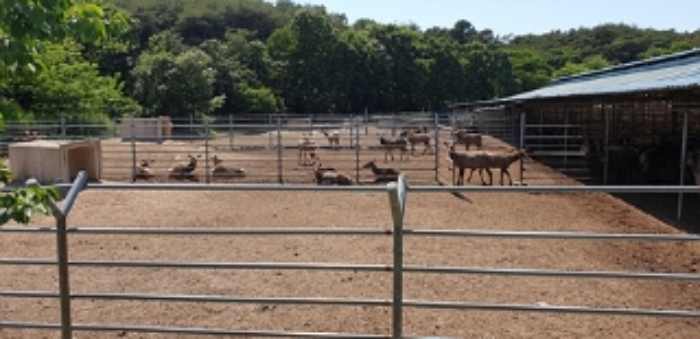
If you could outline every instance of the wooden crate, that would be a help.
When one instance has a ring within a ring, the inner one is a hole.
[[[102,173],[102,157],[100,140],[94,139],[92,140],[38,140],[30,142],[17,142],[9,145],[9,167],[15,179],[24,181],[31,178],[35,178],[42,184],[65,183],[72,182],[80,170],[84,170],[88,173],[90,181],[99,181]]]

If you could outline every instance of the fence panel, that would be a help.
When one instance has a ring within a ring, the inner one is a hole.
[[[55,205],[56,228],[0,228],[0,233],[54,233],[57,241],[57,259],[0,258],[0,265],[31,265],[56,266],[59,270],[59,292],[0,290],[0,296],[16,298],[58,298],[61,302],[61,324],[33,323],[5,320],[0,325],[7,328],[60,329],[63,338],[71,338],[74,331],[111,331],[122,330],[131,332],[255,336],[372,338],[402,337],[404,323],[402,316],[405,308],[415,308],[574,314],[686,318],[693,319],[700,318],[700,312],[696,310],[673,310],[571,306],[527,305],[503,303],[414,300],[403,300],[403,279],[407,274],[464,275],[493,275],[550,278],[591,279],[624,279],[700,281],[700,274],[641,272],[575,271],[517,268],[406,265],[403,261],[403,240],[408,237],[528,239],[546,241],[605,241],[700,242],[700,236],[691,235],[582,233],[574,232],[540,232],[440,229],[406,229],[404,223],[408,195],[424,193],[571,193],[597,192],[620,193],[700,193],[700,187],[674,186],[637,187],[621,186],[570,186],[492,187],[470,186],[466,187],[408,186],[404,176],[386,186],[326,187],[299,185],[208,185],[186,184],[179,185],[147,184],[86,184],[87,173],[82,172],[72,185],[59,185],[59,188],[71,188],[62,205]],[[225,229],[191,228],[174,229],[160,228],[68,228],[67,217],[79,194],[85,187],[94,190],[240,191],[317,191],[354,193],[371,192],[388,192],[394,230],[389,231],[379,228],[347,228]],[[72,292],[68,277],[68,267],[103,267],[240,270],[339,270],[381,272],[392,272],[393,300],[337,298],[285,298],[184,295],[148,293],[90,293]],[[105,235],[164,236],[240,235],[293,236],[340,236],[359,235],[377,237],[391,237],[393,246],[392,264],[294,263],[254,262],[201,263],[176,261],[70,260],[66,245],[69,232],[74,237],[82,234]],[[381,307],[392,306],[392,334],[323,333],[258,331],[151,326],[75,324],[71,321],[70,301],[82,299],[127,300],[151,300],[167,302],[264,303],[298,305],[329,305]]]

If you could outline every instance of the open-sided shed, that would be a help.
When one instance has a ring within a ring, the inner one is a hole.
[[[94,139],[84,140],[39,140],[28,142],[17,142],[9,145],[9,166],[15,179],[23,181],[34,177],[42,184],[64,183],[71,182],[75,179],[79,171],[84,170],[88,173],[90,180],[99,181],[101,177],[101,147],[100,140]]]
[[[565,172],[578,173],[600,183],[651,184],[680,184],[683,159],[700,138],[700,50],[695,49],[683,52],[558,79],[546,87],[498,100],[458,105],[463,109],[472,110],[501,106],[514,117],[524,121],[518,135],[531,155]],[[684,175],[685,182],[694,181],[689,168],[683,168],[689,172]]]

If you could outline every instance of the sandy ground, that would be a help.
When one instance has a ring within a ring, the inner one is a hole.
[[[86,191],[80,196],[68,221],[71,227],[320,227],[359,227],[388,229],[392,226],[387,193],[238,192],[176,192]],[[682,233],[670,224],[615,197],[604,194],[519,194],[475,193],[459,197],[449,194],[411,193],[408,199],[406,227],[417,229],[475,229],[521,231],[577,231],[631,233]],[[700,248],[694,243],[661,243],[486,239],[405,237],[405,264],[412,265],[695,273],[700,269]],[[207,262],[315,262],[371,264],[392,264],[392,237],[135,236],[70,234],[69,240],[71,260],[137,260]],[[100,292],[158,293],[266,297],[337,297],[391,299],[391,273],[342,272],[215,270],[72,267],[71,288],[75,293]],[[405,299],[538,305],[697,310],[700,303],[700,283],[647,280],[585,279],[409,274],[405,275]],[[389,334],[391,315],[389,308],[239,304],[144,302],[95,300],[73,300],[74,323],[92,323],[222,328],[252,330],[279,330]],[[573,315],[538,313],[441,310],[406,308],[404,317],[405,335],[432,335],[483,338],[696,338],[700,327],[698,319]],[[21,267],[0,265],[0,290],[56,291],[57,280],[55,267]],[[51,299],[0,298],[0,320],[59,323],[58,301]],[[0,233],[0,258],[55,258],[55,238],[48,234]],[[528,160],[526,178],[533,178],[531,184],[578,184],[542,166]],[[77,332],[75,338],[198,338],[190,336],[108,332],[101,333]],[[0,338],[59,338],[54,331],[0,329]],[[52,225],[52,219],[38,218],[33,225]],[[441,169],[441,177],[449,182],[449,172]],[[514,164],[514,181],[520,181]]]

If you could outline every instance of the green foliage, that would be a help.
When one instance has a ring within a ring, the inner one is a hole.
[[[106,13],[100,6],[83,1],[73,0],[2,0],[0,8],[0,40],[4,42],[3,53],[0,53],[0,80],[29,72],[33,72],[42,66],[35,58],[40,53],[45,42],[57,42],[70,37],[82,42],[87,41],[98,42],[115,34],[119,34],[127,29],[128,22],[125,16],[117,12]]]
[[[25,224],[29,223],[32,217],[39,214],[52,215],[52,202],[60,199],[60,194],[56,188],[33,187],[27,187],[25,188],[15,188],[10,192],[0,196],[0,225],[3,225],[10,221],[14,221],[20,223]],[[12,175],[1,160],[0,162],[0,181],[7,185],[12,179]]]
[[[277,101],[275,96],[269,88],[261,87],[263,88],[253,88],[243,84],[239,86],[239,97],[244,107],[242,111],[248,113],[273,113],[277,112]]]
[[[19,99],[18,106],[22,108],[21,114],[27,115],[37,119],[50,120],[56,120],[59,114],[66,118],[68,122],[97,123],[102,123],[127,113],[138,113],[141,108],[135,101],[122,93],[122,84],[112,77],[100,75],[96,65],[85,61],[80,54],[81,47],[74,42],[67,40],[62,43],[45,43],[44,52],[36,59],[47,66],[39,74],[31,78],[21,78],[10,80],[3,91],[9,96]],[[13,116],[18,117],[20,110],[15,110]]]
[[[134,96],[150,116],[165,115],[184,117],[192,114],[199,116],[209,114],[222,105],[225,99],[224,95],[215,96],[213,90],[217,72],[212,66],[212,58],[199,48],[192,48],[182,53],[177,55],[164,51],[158,51],[142,54],[131,74],[135,81],[134,90]]]
[[[67,39],[72,39],[85,43],[99,43],[110,36],[119,34],[127,28],[126,17],[117,12],[106,13],[100,6],[82,1],[62,0],[0,0],[0,39],[3,43],[3,49],[0,55],[0,89],[7,92],[8,82],[12,82],[12,88],[21,88],[27,85],[19,81],[37,70],[54,67],[61,68],[63,59],[59,61],[43,62],[37,61],[38,57],[44,57],[48,54],[43,49],[47,44],[61,42]],[[16,189],[0,197],[0,226],[11,220],[25,224],[38,214],[51,214],[52,200],[59,200],[59,192],[54,188],[31,187]],[[22,115],[18,104],[0,92],[0,114],[7,112],[16,115]],[[11,173],[5,168],[4,164],[0,164],[0,178],[6,185],[11,179]],[[78,71],[87,71],[84,67]],[[73,76],[79,75],[74,72]]]

